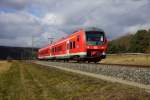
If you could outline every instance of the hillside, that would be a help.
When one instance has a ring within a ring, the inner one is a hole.
[[[4,46],[0,46],[0,59],[5,59],[9,58],[16,59],[27,59],[31,58],[32,52],[32,48],[26,47],[14,47]],[[35,55],[38,49],[36,47],[35,49],[34,47],[33,52],[34,58],[35,56]]]
[[[128,34],[117,39],[113,40],[109,42],[109,48],[108,52],[111,53],[150,53],[150,29],[148,30],[139,30],[134,34]]]

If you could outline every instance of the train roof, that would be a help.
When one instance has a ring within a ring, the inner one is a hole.
[[[96,27],[85,27],[87,28],[82,28],[86,31],[96,31],[105,32],[101,29]]]

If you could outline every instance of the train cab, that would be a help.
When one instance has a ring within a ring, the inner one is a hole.
[[[93,61],[96,62],[100,61],[100,60],[105,58],[106,56],[106,52],[108,44],[107,41],[104,31],[100,29],[96,28],[92,28],[88,29],[85,29],[85,36],[86,50],[87,54],[85,59],[89,61],[95,60]]]

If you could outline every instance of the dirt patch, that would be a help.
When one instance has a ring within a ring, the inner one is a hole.
[[[9,69],[11,65],[11,63],[6,61],[0,61],[0,73],[6,72],[8,69],[9,71]]]

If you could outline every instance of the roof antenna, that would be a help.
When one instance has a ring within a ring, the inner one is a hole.
[[[54,39],[55,38],[48,38],[49,42],[49,44],[52,44]]]

